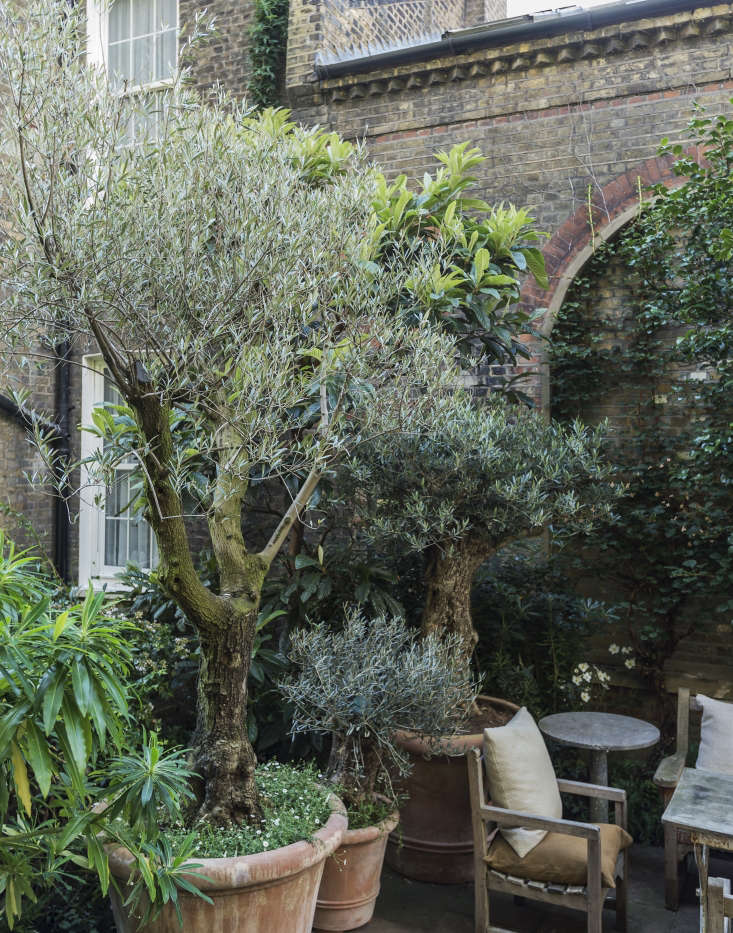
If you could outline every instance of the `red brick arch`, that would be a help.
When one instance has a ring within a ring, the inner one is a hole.
[[[634,217],[639,205],[639,191],[641,186],[643,196],[648,195],[647,187],[661,183],[668,187],[675,187],[685,180],[675,175],[672,168],[675,156],[651,157],[594,192],[591,201],[593,216],[593,229],[589,223],[588,204],[581,205],[552,236],[543,248],[549,281],[549,289],[542,289],[528,279],[522,288],[521,301],[528,310],[545,307],[547,311],[539,328],[546,338],[550,336],[558,313],[570,285],[592,255],[595,246],[611,237]],[[537,407],[549,416],[550,402],[550,376],[545,343],[528,337],[526,342],[532,354],[529,360],[518,365],[517,373],[524,372],[527,378],[523,388],[532,398]],[[702,152],[696,147],[691,147],[685,153],[694,158],[701,158]]]
[[[550,334],[557,314],[570,284],[592,254],[594,245],[606,240],[632,218],[639,204],[639,190],[660,183],[672,188],[684,180],[674,174],[672,166],[676,158],[670,156],[649,158],[594,192],[591,202],[593,217],[593,229],[589,221],[589,209],[587,204],[580,206],[553,235],[543,248],[550,285],[548,290],[541,289],[532,281],[527,281],[522,290],[522,302],[530,308],[548,307],[542,328],[546,336]],[[693,157],[699,157],[698,149],[694,146],[686,153]]]

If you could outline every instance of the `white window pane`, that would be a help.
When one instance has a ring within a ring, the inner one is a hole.
[[[133,66],[131,80],[133,85],[137,86],[149,83],[153,80],[153,60],[154,40],[151,36],[139,39],[133,40]]]
[[[109,48],[108,58],[109,64],[109,72],[113,87],[119,87],[129,75],[130,71],[130,42],[112,44]]]
[[[177,0],[158,0],[158,14],[156,28],[161,29],[169,27],[177,28]]]
[[[157,55],[156,76],[156,80],[163,80],[172,76],[175,70],[176,64],[176,57],[177,35],[176,30],[168,30],[156,38],[156,51]]]
[[[115,0],[110,9],[109,14],[109,25],[108,42],[113,42],[130,37],[130,0]]]
[[[154,30],[154,0],[131,0],[132,6],[132,35],[133,37],[151,34]]]
[[[138,518],[129,522],[129,541],[128,560],[143,568],[150,566],[149,543],[149,531],[147,526],[142,519]]]

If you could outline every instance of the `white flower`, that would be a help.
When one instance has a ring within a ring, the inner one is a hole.
[[[632,650],[634,649],[630,646],[623,646],[625,647],[621,648],[621,652],[625,655],[631,654]]]
[[[588,663],[584,662],[582,662],[578,664],[577,669],[582,672],[583,672],[587,671],[589,667]]]
[[[610,653],[614,655],[619,653],[620,649],[620,648],[616,643],[612,643],[608,648],[609,652]]]
[[[262,842],[264,848],[267,848],[269,844],[267,840],[263,840],[263,844]]]
[[[629,669],[633,669],[635,666],[635,660],[632,658],[627,658],[625,661],[625,666]]]
[[[590,693],[585,690],[581,692],[581,699],[583,703],[585,703],[589,702],[590,698]]]
[[[592,679],[592,675],[590,671],[586,671],[583,675],[583,680],[589,683]]]
[[[580,685],[581,681],[581,679],[579,675],[575,675],[574,677],[573,675],[572,682],[576,685]]]

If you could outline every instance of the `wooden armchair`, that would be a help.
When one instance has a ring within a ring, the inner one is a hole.
[[[660,789],[665,807],[669,802],[685,766],[689,748],[689,734],[690,712],[701,712],[702,706],[690,692],[688,688],[678,688],[676,747],[674,754],[663,759],[656,770],[653,781]],[[665,906],[672,911],[679,908],[680,866],[686,856],[692,849],[688,834],[666,825],[664,831],[665,865]]]
[[[490,893],[494,891],[517,895],[546,903],[582,910],[587,914],[587,933],[601,933],[603,904],[609,888],[603,886],[601,867],[601,832],[598,825],[567,820],[547,818],[503,809],[486,803],[481,755],[477,748],[467,751],[467,759],[474,842],[475,894],[475,933],[510,933],[490,924]],[[542,882],[501,873],[491,868],[486,861],[489,851],[487,827],[491,823],[506,826],[518,826],[582,838],[587,841],[587,882],[585,886]],[[600,798],[614,802],[616,823],[625,830],[627,821],[626,794],[624,790],[557,779],[558,788],[561,793]],[[626,931],[628,868],[628,849],[623,849],[616,862],[616,929]]]

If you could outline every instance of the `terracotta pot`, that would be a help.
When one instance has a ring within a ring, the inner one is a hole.
[[[481,747],[484,734],[480,731],[472,734],[445,736],[437,746],[405,732],[399,738],[400,744],[408,752],[412,768],[403,788],[409,799],[400,811],[400,828],[391,834],[387,847],[386,863],[402,875],[415,880],[438,883],[464,883],[473,880],[473,840],[465,752],[472,747]],[[477,699],[480,705],[491,707],[495,714],[504,713],[507,722],[519,709],[510,701],[482,696]]]
[[[314,842],[303,841],[269,852],[237,857],[191,859],[201,866],[195,870],[211,879],[206,881],[193,877],[189,879],[214,900],[212,906],[199,898],[184,893],[178,894],[186,933],[302,933],[311,932],[318,890],[326,859],[337,849],[348,824],[342,802],[332,794],[330,816],[324,828],[314,835]],[[138,930],[137,921],[124,906],[124,884],[130,876],[132,857],[128,850],[119,847],[109,852],[110,870],[121,884],[122,898],[111,888],[112,907],[118,933],[134,933]],[[174,909],[168,904],[155,920],[143,928],[146,933],[182,933]]]
[[[380,888],[380,879],[388,836],[397,826],[400,814],[396,811],[376,825],[345,832],[339,848],[326,862],[319,891],[313,926],[315,930],[343,932],[356,929],[365,925],[371,920]]]

